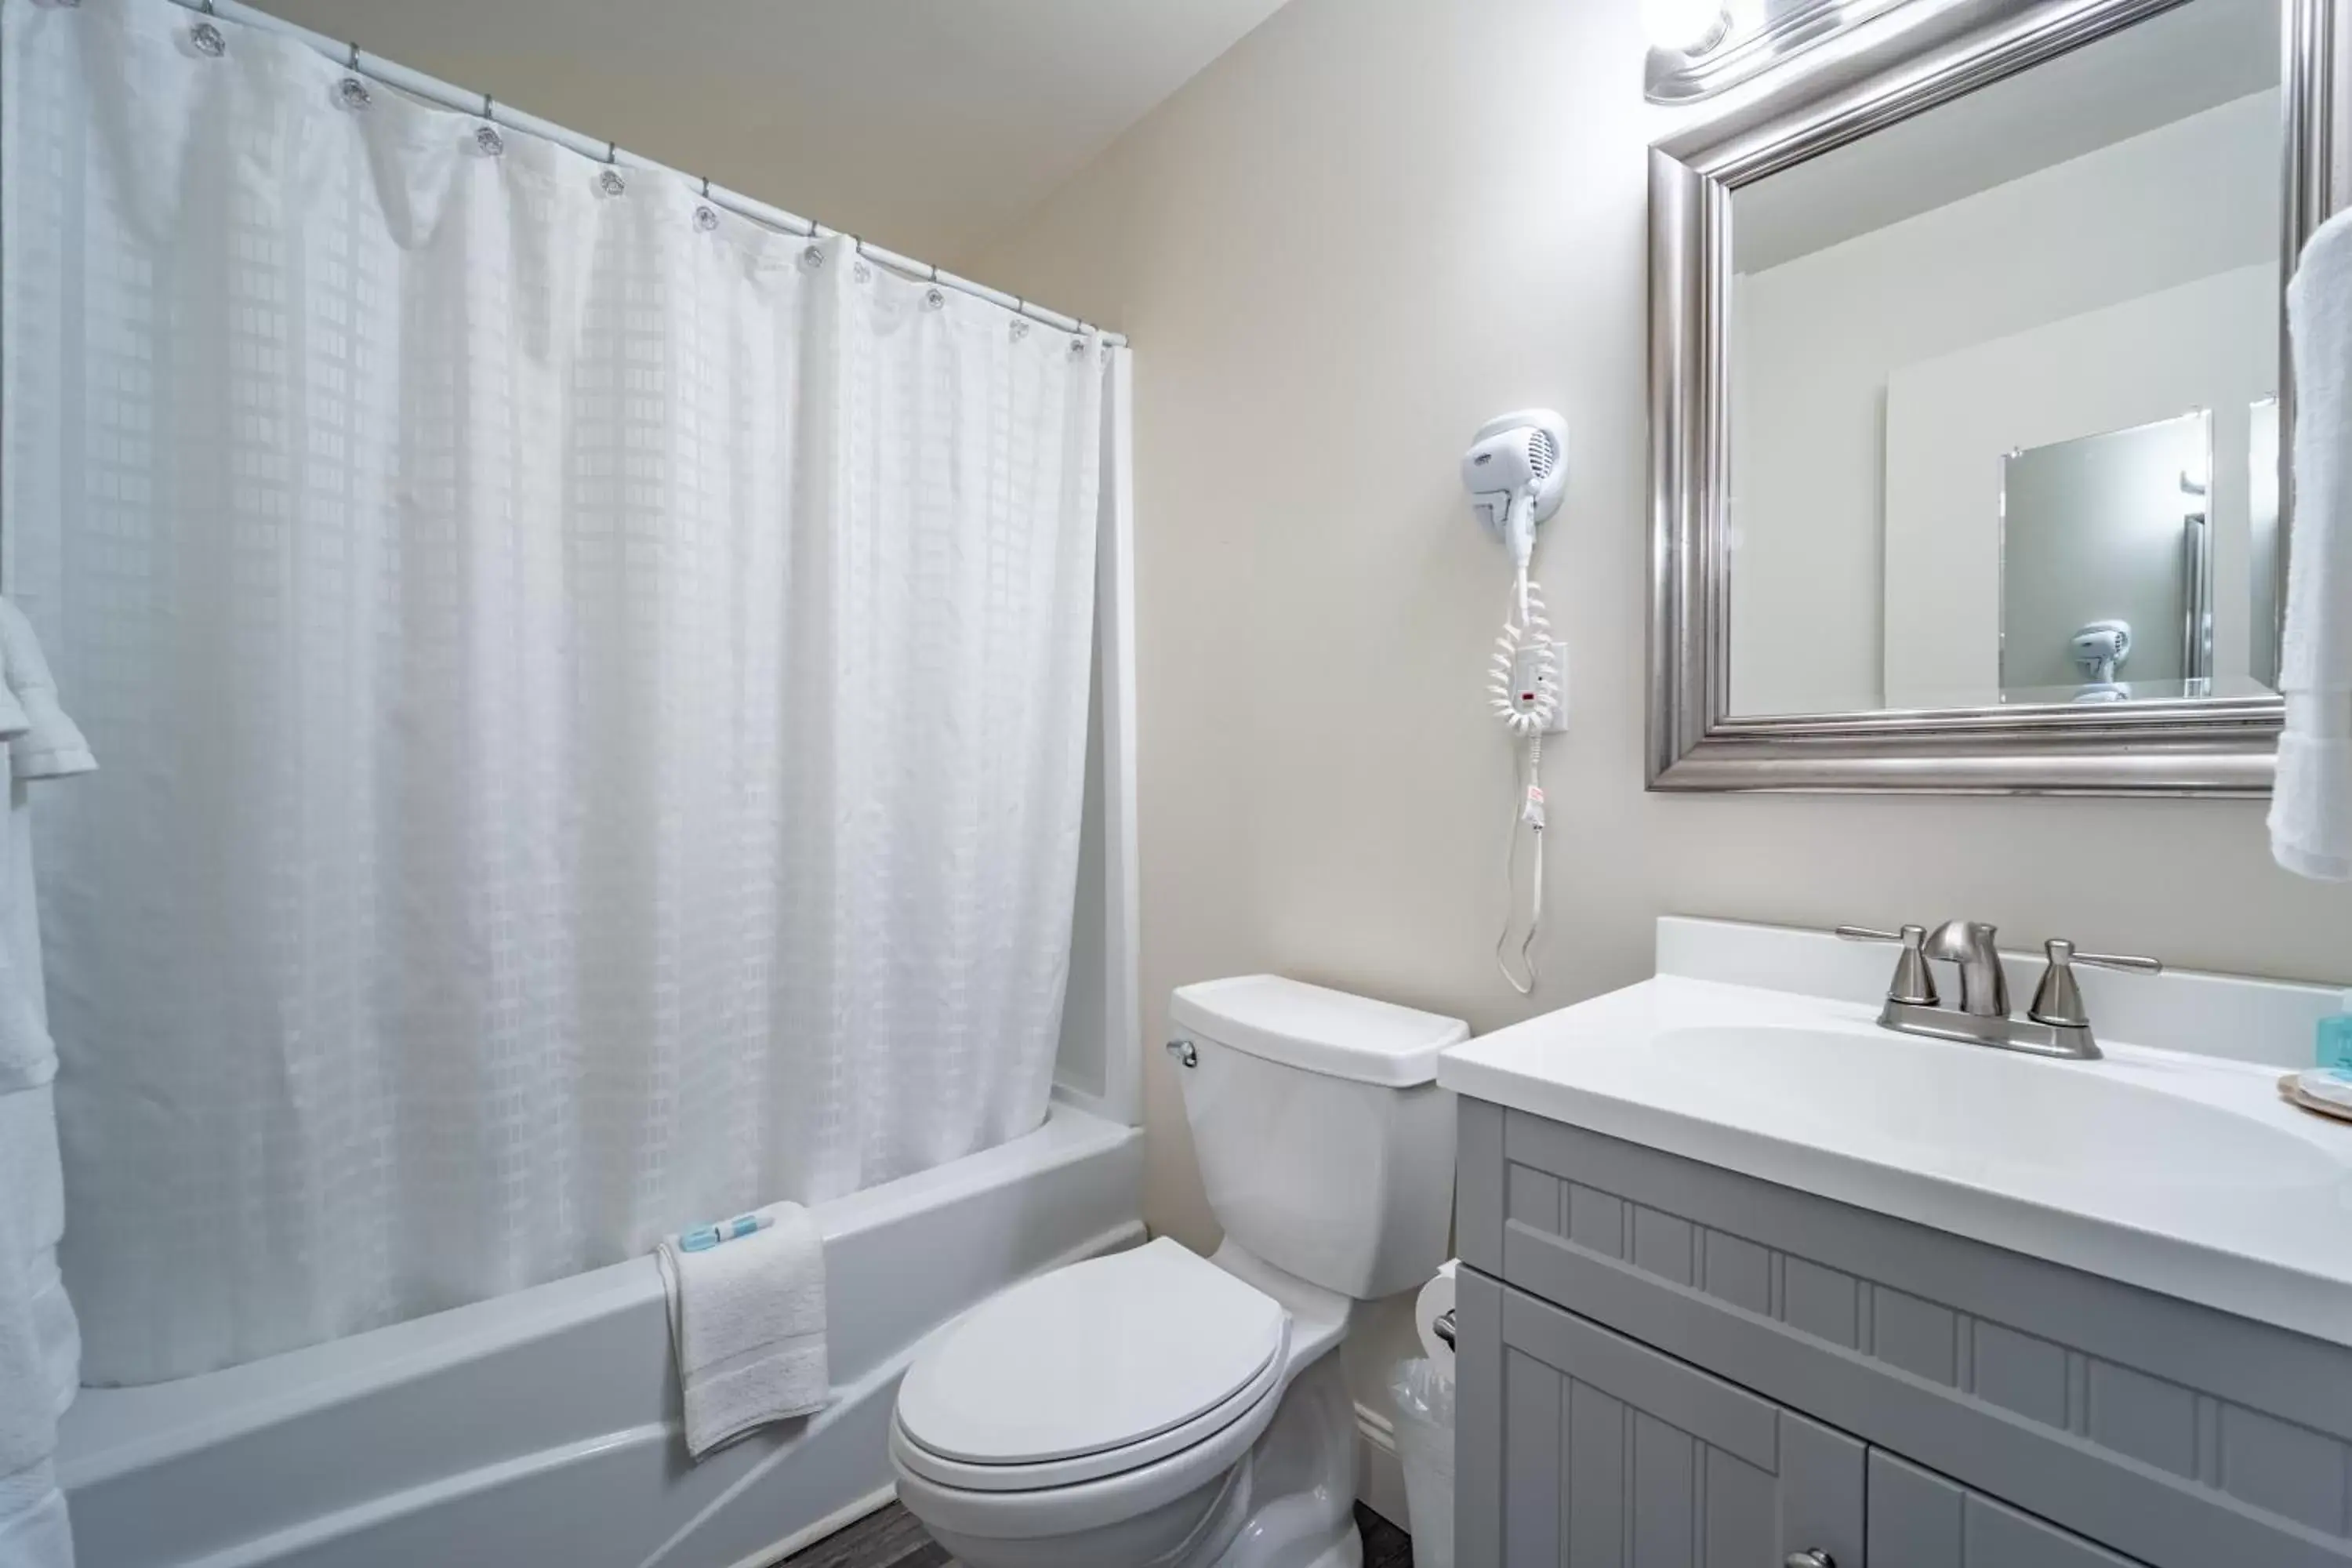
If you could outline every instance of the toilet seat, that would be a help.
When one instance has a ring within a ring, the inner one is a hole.
[[[1129,1472],[1209,1442],[1279,1395],[1288,1356],[1289,1313],[1275,1300],[1165,1237],[1139,1249],[1064,1268],[1004,1292],[966,1317],[919,1354],[902,1384],[893,1425],[893,1450],[909,1471],[958,1491],[1014,1492],[1072,1485]]]

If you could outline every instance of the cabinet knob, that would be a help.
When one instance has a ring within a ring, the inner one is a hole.
[[[1790,1553],[1784,1560],[1784,1568],[1835,1568],[1834,1560],[1826,1552],[1814,1548]]]

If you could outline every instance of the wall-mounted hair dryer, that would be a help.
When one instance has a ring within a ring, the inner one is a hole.
[[[1506,415],[1486,423],[1478,431],[1462,463],[1463,479],[1482,521],[1509,551],[1516,569],[1525,573],[1531,557],[1535,527],[1558,512],[1569,476],[1565,460],[1566,424],[1557,412],[1537,409]]]
[[[2087,682],[2097,684],[2115,683],[2132,648],[2132,633],[2128,622],[2117,618],[2090,622],[2080,628],[2070,640],[2073,658]]]
[[[1514,567],[1510,607],[1492,656],[1487,689],[1490,710],[1525,746],[1520,791],[1516,798],[1505,867],[1511,900],[1517,904],[1517,847],[1522,826],[1532,839],[1529,916],[1514,968],[1509,957],[1510,918],[1495,948],[1497,965],[1515,991],[1529,995],[1537,984],[1531,952],[1542,918],[1546,807],[1540,779],[1543,735],[1564,725],[1559,644],[1555,646],[1540,595],[1528,574],[1536,529],[1559,510],[1568,479],[1565,420],[1550,410],[1526,410],[1490,420],[1478,430],[1462,461],[1462,475],[1482,523],[1507,549]]]

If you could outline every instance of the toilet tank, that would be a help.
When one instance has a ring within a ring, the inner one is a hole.
[[[1359,1300],[1371,1300],[1419,1287],[1448,1256],[1454,1187],[1455,1118],[1453,1096],[1433,1082],[1438,1052],[1468,1037],[1464,1022],[1271,975],[1248,975],[1187,985],[1172,994],[1171,1047],[1208,1198],[1230,1241],[1289,1274]]]

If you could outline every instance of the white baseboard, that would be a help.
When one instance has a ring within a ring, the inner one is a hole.
[[[1402,1530],[1410,1530],[1401,1459],[1396,1450],[1391,1422],[1384,1416],[1360,1404],[1356,1405],[1358,1498],[1366,1506]]]
[[[755,1552],[742,1560],[734,1568],[772,1568],[798,1552],[841,1531],[884,1508],[896,1500],[895,1484],[887,1485],[784,1538],[782,1542]]]

